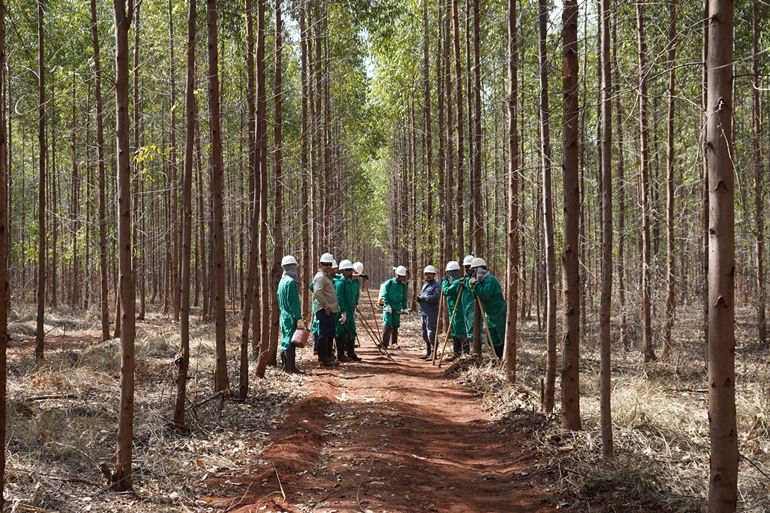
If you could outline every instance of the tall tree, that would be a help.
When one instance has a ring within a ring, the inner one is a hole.
[[[457,200],[456,204],[457,220],[457,230],[458,254],[461,256],[467,253],[464,241],[464,210],[463,206],[464,200],[464,166],[465,162],[464,147],[464,127],[463,105],[464,99],[462,85],[462,63],[460,43],[459,0],[452,0],[452,14],[455,84],[456,131],[457,178]],[[480,351],[480,347],[474,347],[474,351]],[[479,327],[479,322],[474,324]]]
[[[508,68],[507,101],[508,124],[507,129],[508,159],[508,211],[506,265],[507,295],[507,316],[506,339],[504,349],[504,359],[507,378],[511,382],[515,382],[516,376],[518,282],[519,238],[519,212],[518,183],[519,176],[517,119],[518,99],[518,54],[516,14],[516,0],[507,0],[507,64]]]
[[[711,454],[708,503],[708,513],[734,512],[737,504],[738,442],[736,421],[735,384],[734,282],[735,274],[734,207],[734,169],[732,157],[733,115],[733,29],[734,9],[732,0],[709,0],[707,69],[708,85],[707,105],[706,146],[708,154],[709,228],[708,295],[709,312],[708,333],[708,378],[709,400],[708,411]]]
[[[283,220],[283,175],[282,120],[282,54],[283,48],[282,35],[282,0],[276,0],[274,13],[275,19],[275,64],[274,87],[274,171],[275,175],[273,232],[274,238],[273,266],[271,276],[272,289],[277,291],[282,272],[281,262],[284,249],[283,232],[282,228]],[[269,351],[273,358],[277,351],[279,334],[281,330],[279,322],[279,309],[276,297],[272,303],[270,323],[271,327]]]
[[[248,341],[248,337],[253,306],[252,301],[259,298],[256,293],[257,275],[257,260],[259,229],[259,200],[256,193],[250,197],[251,213],[249,257],[248,261],[246,286],[242,319],[239,385],[238,399],[243,402],[248,394]],[[253,6],[251,0],[245,0],[246,35],[247,49],[246,53],[247,77],[247,119],[248,135],[247,139],[249,176],[253,191],[258,191],[256,173],[257,150],[256,143],[256,92],[254,62]],[[254,337],[259,335],[255,330]]]
[[[665,330],[661,354],[661,358],[665,358],[669,355],[675,314],[675,294],[676,290],[675,275],[675,265],[674,194],[675,168],[676,164],[674,147],[675,133],[675,90],[676,72],[675,68],[676,50],[676,36],[677,0],[670,0],[669,6],[668,57],[667,109],[666,198],[667,248],[667,291],[665,325]]]
[[[656,359],[652,343],[651,308],[651,251],[650,228],[649,173],[650,164],[649,147],[647,77],[649,71],[647,65],[647,53],[645,31],[644,7],[642,2],[636,2],[639,91],[640,156],[639,173],[639,196],[642,243],[642,258],[641,267],[642,283],[641,316],[643,340],[641,345],[645,361],[652,361]]]
[[[602,130],[601,147],[601,211],[602,255],[601,278],[600,335],[600,394],[602,449],[602,457],[613,458],[613,446],[611,408],[611,333],[610,329],[612,298],[612,277],[613,273],[612,258],[613,247],[612,196],[612,96],[612,80],[610,60],[610,0],[601,0],[601,126]]]
[[[218,54],[217,6],[216,0],[207,0],[208,61],[208,94],[211,142],[211,194],[213,201],[213,220],[212,267],[214,287],[214,312],[216,339],[216,364],[214,382],[215,391],[225,391],[229,388],[227,371],[226,338],[226,308],[224,236],[223,185],[223,156],[221,126]]]
[[[176,100],[175,61],[174,30],[172,0],[168,0],[169,35],[169,49],[170,111],[170,126],[169,163],[171,183],[171,227],[172,248],[171,269],[173,292],[174,321],[180,321],[180,303],[181,297],[180,278],[178,270],[179,265],[179,236],[178,195],[176,125]]]
[[[546,291],[546,374],[543,404],[543,410],[549,413],[553,410],[555,398],[556,350],[556,281],[552,187],[552,155],[550,137],[550,112],[548,96],[547,27],[549,16],[549,4],[547,0],[539,0],[539,53],[540,106],[539,111],[540,123],[541,157],[544,225],[545,229]]]
[[[301,100],[301,132],[300,136],[301,182],[302,227],[301,234],[302,268],[302,283],[311,281],[312,271],[312,253],[310,244],[311,230],[309,214],[310,208],[309,186],[308,149],[309,144],[308,135],[309,71],[309,60],[308,37],[306,0],[300,0],[298,13],[300,30]],[[303,316],[307,318],[311,315],[310,308],[309,291],[308,287],[301,287],[302,293]]]
[[[38,0],[37,4],[38,10],[37,22],[38,34],[38,92],[39,96],[38,111],[39,172],[38,193],[38,246],[37,315],[35,353],[36,358],[40,359],[44,358],[44,344],[45,330],[44,323],[46,292],[47,254],[46,236],[47,232],[46,225],[46,173],[47,157],[46,134],[46,102],[44,28],[44,0]]]
[[[190,355],[189,343],[190,292],[192,229],[192,177],[194,153],[194,139],[196,110],[195,85],[195,76],[196,8],[196,0],[190,0],[188,8],[187,67],[185,94],[186,118],[186,132],[183,171],[182,202],[183,222],[180,297],[180,350],[174,361],[177,367],[176,394],[174,409],[174,423],[177,428],[185,427],[185,407],[187,375]]]
[[[757,314],[758,338],[761,344],[767,344],[766,293],[764,258],[764,181],[763,177],[764,171],[762,143],[762,110],[760,101],[759,42],[760,33],[759,26],[760,17],[759,12],[759,4],[758,0],[752,0],[752,7],[752,102],[752,141],[755,194],[755,228],[756,232],[755,251],[756,278],[757,296],[756,302]]]
[[[8,220],[6,204],[8,198],[6,168],[7,145],[6,134],[5,101],[7,96],[5,72],[6,68],[5,39],[5,0],[0,0],[0,439],[3,443],[3,449],[0,453],[0,511],[4,509],[5,472],[6,462],[5,444],[7,428],[7,378],[8,318],[9,293],[8,272]]]
[[[118,213],[119,277],[120,300],[122,313],[121,342],[121,365],[119,418],[116,472],[118,490],[125,491],[132,489],[132,455],[133,433],[134,387],[135,297],[133,263],[133,249],[131,237],[132,223],[131,178],[129,131],[130,127],[128,110],[129,96],[128,88],[129,78],[129,65],[128,34],[134,10],[134,0],[114,0],[116,48],[116,77],[115,81],[117,152],[117,191]]]
[[[90,5],[93,49],[94,53],[94,81],[96,109],[97,147],[98,189],[99,246],[100,294],[100,304],[102,335],[102,342],[110,339],[109,324],[108,279],[106,235],[106,198],[105,159],[103,119],[103,102],[101,90],[101,76],[98,27],[96,13],[96,0],[91,0]]]
[[[562,263],[562,304],[564,332],[562,338],[561,395],[561,424],[564,429],[581,430],[579,391],[580,303],[581,297],[579,259],[580,207],[578,130],[579,126],[578,95],[578,0],[565,0],[563,14],[562,53],[563,59],[562,84],[564,101],[563,106],[563,163],[562,167],[564,211]]]

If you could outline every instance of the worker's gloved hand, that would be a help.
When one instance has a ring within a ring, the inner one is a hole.
[[[354,314],[354,318],[357,319],[361,319],[362,316],[361,316],[360,312],[356,311]]]
[[[410,314],[410,310],[407,308],[408,309],[403,309],[401,312],[401,314],[405,315],[409,315]]]
[[[489,275],[489,271],[488,270],[481,267],[477,269],[476,274],[476,278],[479,282],[483,282],[485,278]]]
[[[469,283],[469,284],[472,288],[477,281],[478,281],[476,277],[475,276],[470,278]]]
[[[362,274],[361,272],[360,277],[366,280],[370,279],[369,278],[367,274],[363,273]]]
[[[423,297],[420,295],[416,296],[415,295],[415,300],[419,303],[423,301]]]
[[[386,304],[384,308],[387,313],[391,313],[393,312],[392,307],[388,304]]]
[[[339,322],[342,324],[344,324],[345,323],[347,319],[347,315],[346,312],[343,311],[340,316]]]
[[[303,319],[301,318],[297,320],[297,329],[303,330],[304,328],[305,330],[305,323]]]

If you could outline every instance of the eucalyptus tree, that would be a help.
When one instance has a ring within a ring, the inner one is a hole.
[[[129,76],[128,61],[128,34],[134,11],[134,0],[114,0],[116,51],[115,57],[116,71],[115,83],[117,151],[117,183],[118,235],[120,274],[120,301],[122,309],[120,395],[117,458],[115,473],[116,487],[120,492],[132,489],[132,456],[133,434],[134,392],[135,292],[134,288],[133,257],[131,235],[132,214],[128,99],[128,87]]]
[[[507,300],[506,340],[504,347],[504,364],[507,377],[510,382],[514,382],[516,377],[517,326],[519,245],[519,148],[517,120],[518,102],[518,45],[516,7],[516,0],[507,0],[507,56],[508,82],[506,103],[508,119],[506,139],[508,148],[508,178],[507,191],[508,195],[507,242],[506,260]]]
[[[708,46],[706,66],[708,79],[706,141],[709,203],[708,314],[708,368],[709,400],[708,409],[710,444],[711,451],[708,504],[708,513],[734,512],[737,504],[737,479],[739,458],[735,395],[735,227],[733,137],[733,53],[734,9],[732,0],[708,0]]]
[[[38,141],[39,145],[38,170],[38,234],[37,307],[35,349],[35,357],[41,360],[44,356],[44,348],[45,328],[44,324],[46,293],[46,280],[47,268],[46,213],[47,209],[46,194],[46,177],[47,155],[46,126],[47,111],[46,106],[46,76],[44,26],[44,0],[38,0],[37,5],[38,49]]]
[[[666,302],[665,327],[661,358],[669,356],[676,303],[675,294],[676,290],[675,277],[675,249],[674,240],[675,236],[674,215],[675,193],[674,189],[676,160],[674,147],[676,74],[675,65],[676,56],[677,16],[677,0],[670,0],[669,7],[668,50],[668,69],[667,98],[668,104],[666,121],[667,125],[666,172],[666,213],[667,239],[666,258],[667,262],[666,285],[667,293]]]
[[[579,141],[578,77],[578,0],[565,0],[562,21],[562,55],[563,59],[562,86],[564,99],[562,120],[563,154],[562,170],[564,211],[563,227],[562,274],[562,305],[564,332],[562,339],[561,390],[561,426],[566,429],[581,430],[579,385],[580,311],[581,305],[579,255],[580,196],[579,179]]]
[[[9,286],[8,279],[8,219],[6,206],[8,197],[6,156],[7,156],[6,121],[4,103],[8,93],[6,85],[5,20],[6,6],[4,0],[0,0],[0,101],[3,105],[0,109],[0,438],[3,448],[0,452],[0,510],[4,510],[4,501],[6,457],[5,444],[7,428],[7,369],[8,325]]]

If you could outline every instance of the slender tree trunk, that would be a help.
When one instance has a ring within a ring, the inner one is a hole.
[[[565,0],[563,15],[563,118],[563,189],[564,211],[562,266],[562,312],[564,331],[562,338],[561,395],[561,426],[566,429],[581,430],[579,382],[580,312],[581,300],[579,255],[580,243],[580,207],[578,130],[579,126],[578,93],[578,44],[577,40],[578,8],[578,0]]]
[[[7,186],[7,172],[6,161],[7,151],[5,107],[5,100],[8,93],[5,78],[6,63],[5,46],[5,0],[0,0],[0,107],[0,161],[0,440],[6,441],[7,423],[7,376],[8,320],[9,290],[8,275],[8,231],[6,203],[8,195]],[[4,510],[4,500],[6,457],[4,449],[0,454],[0,511]]]
[[[752,0],[752,73],[753,77],[752,90],[752,140],[755,186],[755,223],[756,237],[755,246],[757,299],[756,297],[758,339],[762,345],[767,345],[766,292],[764,261],[764,185],[763,175],[764,171],[762,143],[762,112],[760,100],[759,41],[760,32],[759,27],[759,4],[758,0]]]
[[[641,317],[643,337],[642,349],[646,363],[656,359],[652,343],[651,310],[651,252],[650,229],[649,178],[649,141],[648,118],[647,77],[647,55],[643,6],[642,2],[636,2],[636,8],[638,47],[639,90],[640,156],[640,208],[642,244],[642,284]]]
[[[733,63],[733,2],[729,0],[709,0],[709,14],[707,67],[708,87],[706,145],[708,154],[709,220],[709,307],[708,372],[709,394],[708,415],[711,446],[709,489],[707,512],[712,513],[735,512],[737,503],[737,478],[739,458],[736,419],[735,390],[734,278],[735,274],[734,210],[734,170],[732,158],[732,126],[733,106],[732,95]]]
[[[257,279],[257,259],[259,228],[259,201],[256,194],[251,197],[250,205],[251,209],[250,242],[247,279],[242,317],[239,383],[239,392],[238,399],[243,402],[247,398],[249,381],[248,370],[248,338],[252,309],[252,300],[254,299]],[[247,51],[246,55],[247,63],[247,102],[248,114],[247,118],[248,134],[248,165],[250,182],[256,185],[256,163],[257,157],[256,138],[256,92],[254,62],[253,6],[251,0],[245,0]],[[255,331],[253,336],[257,337],[259,333]],[[252,190],[258,190],[253,185]]]
[[[710,152],[707,146],[707,140],[704,136],[702,150],[702,187],[703,207],[701,212],[702,216],[702,227],[701,231],[702,239],[702,261],[703,317],[704,341],[708,349],[710,316],[709,309],[709,250],[710,244],[709,239],[710,235],[709,210],[710,195],[709,190],[709,164]],[[709,64],[708,58],[709,48],[709,7],[711,0],[704,0],[702,58],[703,65],[702,76],[702,93],[701,97],[702,107],[702,132],[705,133],[708,120],[707,113],[708,91],[709,84],[708,80]],[[708,359],[708,354],[706,354],[706,362]]]
[[[299,0],[299,17],[301,45],[301,139],[301,201],[302,221],[301,244],[303,273],[301,283],[308,283],[312,276],[312,254],[310,242],[311,230],[309,215],[310,208],[308,154],[308,122],[309,80],[308,59],[309,55],[308,42],[307,13],[305,8],[306,0]],[[303,316],[308,319],[311,315],[309,293],[308,286],[301,287],[302,293]]]
[[[101,91],[101,74],[98,29],[96,13],[96,0],[90,0],[92,34],[94,54],[94,70],[97,140],[98,195],[99,244],[100,292],[100,304],[102,335],[102,341],[110,340],[109,326],[108,279],[106,233],[106,202],[105,193],[106,189],[105,172],[104,138],[103,119],[103,101]]]
[[[136,156],[140,146],[140,134],[139,75],[140,20],[140,19],[141,2],[136,8],[134,15],[134,25],[133,78],[133,135],[134,141],[132,155]],[[134,283],[136,288],[138,281],[145,278],[137,272],[141,269],[140,261],[144,256],[140,248],[139,225],[138,220],[140,215],[139,210],[139,183],[141,179],[141,164],[138,159],[132,158],[134,168],[132,177],[133,195],[133,207],[132,240],[135,247],[131,249],[134,260],[132,267],[134,274]],[[143,320],[145,315],[144,309],[140,307],[138,318]],[[144,305],[144,298],[140,297],[140,304]]]
[[[464,171],[465,159],[464,150],[463,105],[464,99],[462,89],[462,63],[460,45],[459,0],[452,0],[453,38],[455,83],[456,130],[457,134],[456,143],[457,165],[457,190],[458,200],[455,205],[457,216],[457,232],[458,254],[462,257],[466,252],[464,237]]]
[[[549,14],[548,0],[539,0],[539,44],[540,110],[541,162],[543,177],[543,209],[545,233],[546,287],[546,372],[543,407],[544,412],[550,413],[553,411],[555,399],[556,351],[556,280],[554,236],[553,203],[552,199],[551,168],[552,155],[550,137],[550,111],[548,97],[547,29]]]
[[[507,295],[507,315],[506,338],[504,349],[504,359],[506,375],[510,382],[515,382],[516,378],[518,276],[519,244],[519,208],[518,185],[519,175],[517,119],[518,99],[518,55],[516,15],[516,0],[508,0],[507,8],[508,54],[508,80],[507,103],[508,117],[507,138],[509,158],[508,169],[508,211],[506,265]]]
[[[175,61],[174,32],[172,0],[168,0],[169,29],[169,64],[170,86],[170,136],[169,159],[171,182],[171,222],[172,252],[171,264],[173,295],[174,320],[178,322],[180,318],[180,302],[181,298],[180,279],[178,270],[180,265],[179,260],[180,256],[179,249],[180,240],[178,206],[178,188],[176,126],[176,108]]]
[[[135,299],[132,246],[131,236],[132,220],[131,179],[128,102],[129,65],[128,34],[134,9],[133,0],[128,0],[128,6],[124,0],[114,0],[116,45],[116,87],[117,157],[118,235],[120,278],[120,298],[122,313],[121,342],[122,354],[121,365],[119,418],[116,471],[117,482],[116,487],[119,491],[132,490],[132,455],[133,433],[134,385]]]
[[[626,308],[626,275],[625,252],[625,222],[626,214],[625,191],[625,166],[622,104],[620,96],[620,71],[617,55],[617,4],[614,4],[614,14],[615,20],[612,26],[613,42],[613,72],[614,76],[613,83],[613,89],[615,97],[615,103],[617,126],[616,130],[617,146],[618,211],[618,249],[617,262],[618,284],[618,296],[620,311],[620,344],[624,351],[629,350]]]
[[[434,241],[435,231],[433,219],[434,213],[433,201],[434,197],[433,176],[433,153],[431,107],[430,60],[429,56],[430,38],[428,19],[428,0],[423,0],[423,118],[425,137],[426,160],[425,164],[426,174],[426,200],[427,242],[427,250],[424,260],[431,263],[434,258]]]
[[[180,350],[175,359],[177,368],[176,395],[174,406],[174,424],[179,428],[184,428],[185,422],[186,384],[190,353],[189,349],[190,285],[191,270],[190,266],[191,256],[193,214],[192,213],[192,176],[194,161],[194,136],[196,111],[195,78],[196,4],[196,0],[190,0],[188,8],[187,70],[185,95],[186,117],[186,132],[183,171],[182,203],[183,217],[180,299]]]
[[[601,171],[602,245],[600,331],[600,397],[602,449],[602,456],[608,459],[612,458],[614,454],[611,411],[611,332],[610,328],[612,300],[612,276],[613,272],[612,259],[613,248],[612,195],[612,108],[611,100],[612,86],[610,58],[610,0],[602,0],[601,17],[601,125],[602,129],[601,148]]]
[[[282,113],[282,30],[282,0],[275,0],[275,65],[274,88],[274,138],[275,142],[274,157],[275,186],[274,193],[274,219],[273,228],[274,244],[272,275],[271,277],[272,289],[277,291],[282,272],[281,262],[284,248],[282,225],[283,221],[282,211],[283,207],[283,186]],[[280,330],[277,296],[273,295],[270,323],[271,325],[269,353],[274,360],[277,349]]]
[[[229,388],[227,369],[226,344],[226,303],[224,242],[223,195],[223,160],[221,126],[218,57],[217,0],[207,0],[208,55],[209,97],[211,144],[211,180],[211,193],[213,200],[213,232],[212,265],[214,288],[214,310],[216,341],[215,391],[225,391]]]
[[[440,224],[439,241],[440,260],[443,264],[451,259],[451,225],[447,218],[449,209],[443,207],[448,204],[448,194],[446,163],[445,99],[445,81],[444,76],[446,65],[442,49],[446,38],[446,33],[444,28],[445,1],[439,3],[438,12],[438,34],[436,52],[437,109],[438,113],[437,125],[438,135],[438,149],[437,156],[439,200],[441,205],[439,209]],[[440,325],[436,329],[440,331]],[[443,320],[439,319],[439,324]]]
[[[46,165],[47,161],[46,154],[46,106],[45,73],[44,24],[44,0],[38,0],[38,89],[39,93],[38,116],[39,167],[38,214],[38,257],[37,316],[35,350],[35,357],[41,360],[44,356],[44,340],[45,334],[44,319],[45,311],[47,262],[46,232]]]
[[[668,98],[667,115],[667,149],[666,188],[667,258],[667,294],[664,337],[661,352],[661,358],[665,358],[669,355],[676,308],[675,258],[674,195],[675,169],[676,163],[674,150],[675,128],[675,86],[676,74],[675,70],[676,48],[676,34],[677,0],[671,0],[669,6],[670,17],[669,22],[668,75],[667,94]]]
[[[265,72],[265,0],[257,0],[257,8],[258,12],[257,23],[257,131],[256,137],[258,152],[257,165],[257,179],[259,183],[260,199],[259,203],[260,218],[259,258],[261,305],[261,325],[254,327],[260,329],[260,351],[256,374],[260,378],[264,377],[266,367],[270,360],[269,350],[270,338],[270,284],[267,254],[268,194],[267,173],[267,141],[266,116],[267,110]]]

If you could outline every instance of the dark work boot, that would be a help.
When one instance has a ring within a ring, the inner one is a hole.
[[[395,349],[400,349],[400,347],[398,344],[398,328],[393,327],[395,328],[392,328],[392,337],[393,341],[392,348]]]
[[[430,343],[431,342],[426,342],[426,354],[421,356],[420,355],[420,359],[425,360],[430,359],[432,355],[432,347]]]
[[[337,359],[342,363],[347,363],[352,360],[346,356],[345,352],[346,348],[345,337],[336,337],[335,341],[337,349]]]
[[[390,337],[392,330],[393,329],[389,326],[385,325],[383,328],[382,339],[382,346],[386,349],[388,348],[390,341]]]
[[[318,354],[318,344],[319,336],[317,332],[313,334],[313,354],[316,355]]]
[[[323,366],[327,367],[331,367],[339,365],[339,363],[329,358],[328,353],[328,346],[330,343],[331,339],[325,337],[321,339],[319,336],[318,345],[318,357],[319,363]]]
[[[281,351],[280,355],[281,361],[281,369],[285,372],[289,372],[288,367],[286,353],[285,351]]]
[[[445,360],[445,361],[449,362],[453,361],[461,356],[463,341],[457,337],[452,337],[453,345],[453,354],[449,355]]]
[[[470,354],[471,340],[468,338],[464,338],[462,341],[462,354],[466,355]]]
[[[326,355],[328,359],[334,362],[336,362],[334,342],[335,342],[333,337],[329,337],[328,339],[327,337]]]
[[[355,339],[351,339],[346,341],[346,345],[347,355],[353,362],[359,362],[363,360],[355,352]]]
[[[296,366],[296,346],[292,346],[285,352],[286,360],[287,372],[295,374],[304,374],[304,372]]]

